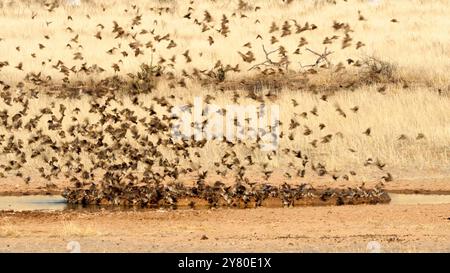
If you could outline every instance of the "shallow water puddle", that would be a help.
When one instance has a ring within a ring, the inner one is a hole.
[[[68,209],[75,209],[90,210],[94,209],[92,206],[88,207],[84,207],[76,205],[68,205],[65,198],[57,195],[32,195],[28,196],[0,196],[0,210],[27,211],[60,211]],[[409,194],[389,193],[391,200],[389,204],[394,205],[406,205],[429,204],[450,204],[450,195],[426,194]],[[113,210],[116,209],[123,210],[121,208],[109,208]],[[273,205],[268,207],[274,207]]]
[[[63,210],[67,208],[66,199],[60,196],[56,195],[32,195],[28,196],[0,196],[0,210],[28,211],[45,210]]]

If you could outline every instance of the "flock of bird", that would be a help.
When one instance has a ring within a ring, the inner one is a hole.
[[[63,31],[73,36],[65,42],[65,47],[72,55],[72,60],[67,61],[59,59],[49,58],[38,59],[42,51],[47,49],[48,45],[54,43],[51,34],[43,35],[44,39],[34,46],[38,50],[31,53],[32,61],[41,63],[43,69],[53,69],[50,74],[58,75],[58,77],[41,73],[31,72],[27,73],[26,79],[36,81],[42,84],[49,83],[55,78],[62,77],[63,85],[70,84],[73,78],[81,74],[98,76],[108,70],[117,74],[124,70],[124,64],[128,62],[130,58],[144,56],[152,59],[156,67],[164,71],[165,78],[169,83],[170,88],[186,87],[186,80],[211,81],[209,80],[223,81],[229,72],[242,72],[241,64],[225,64],[219,59],[214,65],[210,64],[206,67],[198,68],[194,67],[191,71],[181,69],[182,77],[178,77],[179,69],[176,65],[189,65],[195,58],[203,59],[209,52],[199,52],[193,53],[191,49],[182,49],[183,54],[178,54],[179,44],[172,33],[161,31],[159,19],[154,19],[152,27],[146,29],[143,25],[143,12],[138,5],[131,5],[130,9],[125,9],[124,14],[133,16],[131,22],[120,24],[114,20],[111,33],[106,33],[107,29],[105,22],[97,23],[95,32],[91,37],[96,39],[95,43],[101,43],[105,40],[105,36],[112,36],[117,43],[112,45],[106,52],[98,52],[99,56],[106,53],[105,59],[110,56],[115,61],[108,67],[90,63],[84,52],[86,50],[81,42],[81,37],[70,23],[77,19],[69,14],[64,22],[68,25]],[[319,26],[308,21],[301,23],[294,19],[287,19],[280,22],[272,21],[267,34],[258,34],[242,44],[236,52],[242,59],[244,65],[251,65],[250,69],[255,69],[266,75],[286,72],[289,65],[297,63],[293,58],[308,52],[318,55],[317,61],[310,65],[300,64],[301,68],[308,68],[307,73],[317,73],[318,68],[331,66],[325,56],[332,53],[319,54],[307,47],[310,43],[303,34],[318,30]],[[200,31],[211,48],[216,42],[213,36],[220,35],[220,39],[227,39],[231,31],[237,31],[230,29],[230,20],[248,18],[247,13],[258,13],[262,8],[240,0],[237,7],[236,11],[231,14],[224,14],[219,18],[215,17],[207,10],[203,10],[203,16],[198,16],[199,12],[194,1],[192,0],[182,18],[177,19],[193,27],[190,31],[195,32]],[[351,34],[355,31],[347,22],[333,21],[332,28],[334,33],[323,38],[323,42],[318,46],[335,46],[340,49],[344,49],[352,47],[357,50],[365,46],[363,41],[355,41]],[[259,50],[259,44],[275,47],[270,53],[278,53],[278,61],[263,62],[259,64],[254,49]],[[20,61],[16,65],[6,61],[0,61],[0,71],[8,67],[21,71],[26,72],[27,65]],[[172,7],[149,8],[152,13],[160,17],[174,12]],[[290,51],[287,46],[282,44],[282,40],[290,36],[298,37],[298,43],[296,48]],[[43,4],[49,15],[60,7],[58,1]],[[349,58],[345,62],[348,66],[361,67],[363,62]],[[24,54],[24,45],[16,45],[15,50],[17,55]],[[363,22],[369,20],[358,10],[357,19]],[[345,68],[344,62],[340,62],[333,67],[338,71]],[[254,20],[255,26],[265,23],[263,18]],[[45,21],[47,28],[51,28],[53,21]],[[38,17],[38,13],[33,12],[31,16],[33,20]],[[0,43],[8,39],[0,36]],[[399,23],[395,18],[390,22]],[[129,77],[134,77],[133,73],[128,73]],[[85,18],[92,19],[87,13]],[[107,8],[103,7],[103,12],[107,12]]]
[[[131,183],[119,188],[110,185],[99,187],[94,184],[84,188],[72,189],[67,189],[63,194],[70,204],[98,206],[119,206],[145,208],[158,208],[162,207],[175,208],[183,207],[196,208],[209,208],[228,207],[232,208],[269,207],[290,207],[308,205],[335,205],[387,203],[391,200],[386,191],[379,187],[368,189],[361,187],[341,189],[316,189],[310,184],[303,183],[298,185],[292,185],[285,183],[278,187],[265,183],[237,183],[228,186],[218,180],[212,185],[206,184],[204,180],[199,180],[196,185],[191,187],[179,182],[175,183],[163,184],[157,182],[136,184]]]
[[[67,106],[53,102],[38,109],[37,113],[30,115],[29,101],[38,99],[29,98],[25,92],[18,96],[3,97],[3,102],[21,106],[16,114],[10,114],[7,109],[0,112],[1,125],[9,134],[0,134],[0,144],[4,155],[14,155],[14,159],[4,162],[0,167],[4,172],[23,178],[26,183],[32,183],[33,176],[25,176],[22,171],[30,160],[39,161],[38,173],[47,181],[69,179],[74,185],[64,191],[64,195],[69,203],[150,206],[161,203],[175,206],[178,199],[186,198],[206,200],[210,206],[226,205],[231,206],[237,202],[261,204],[268,197],[278,198],[283,206],[289,206],[299,199],[333,200],[338,204],[347,204],[358,200],[371,203],[387,200],[381,183],[374,189],[357,188],[317,190],[306,184],[292,185],[288,183],[302,180],[309,171],[321,177],[329,176],[331,181],[344,181],[357,174],[353,171],[340,175],[328,170],[324,164],[312,161],[309,155],[300,150],[286,148],[265,153],[268,161],[282,155],[289,158],[289,169],[283,174],[284,184],[278,188],[268,183],[274,170],[268,163],[260,164],[253,154],[260,152],[260,138],[255,142],[238,141],[233,143],[225,138],[213,140],[223,147],[220,160],[214,163],[214,167],[206,170],[194,163],[199,160],[208,161],[200,155],[199,150],[203,149],[209,140],[190,138],[175,138],[171,132],[177,118],[163,113],[162,108],[168,113],[174,105],[175,95],[158,97],[154,96],[150,107],[146,106],[142,98],[138,96],[132,100],[132,105],[125,105],[122,99],[111,93],[105,96],[91,98],[89,109],[82,110],[76,105]],[[369,158],[363,165],[383,170],[386,165],[379,160]],[[256,167],[265,177],[260,180],[251,180],[248,170]],[[221,176],[212,186],[207,183],[211,173]],[[332,135],[310,145],[325,145],[332,140]],[[179,182],[183,177],[192,177],[192,187]],[[86,112],[100,116],[95,123],[86,118]],[[291,132],[300,124],[293,118],[289,127]],[[387,182],[392,181],[392,176],[388,173],[381,178]],[[249,151],[242,159],[237,151]],[[203,123],[191,125],[195,128],[203,128]],[[296,141],[291,133],[286,137],[291,141]],[[24,140],[21,136],[29,133],[28,139]],[[136,109],[147,113],[142,116]],[[370,129],[363,133],[370,136]],[[210,95],[209,100],[217,99]],[[282,131],[280,138],[285,137]],[[86,153],[89,159],[86,163]]]
[[[195,206],[195,200],[205,200],[210,207],[225,206],[259,206],[271,198],[277,198],[282,206],[293,206],[301,200],[319,200],[338,204],[387,202],[388,197],[381,183],[371,190],[362,187],[342,189],[315,189],[309,184],[304,183],[297,185],[288,182],[305,176],[308,170],[320,176],[344,181],[357,174],[353,171],[340,175],[327,171],[325,164],[311,161],[311,157],[301,150],[287,149],[269,152],[266,156],[269,161],[281,153],[292,158],[282,186],[274,186],[267,182],[273,171],[266,162],[260,166],[260,172],[264,174],[264,181],[250,181],[245,172],[259,163],[251,154],[259,149],[260,139],[254,143],[240,142],[231,142],[225,139],[215,141],[225,146],[220,161],[214,163],[216,170],[203,171],[193,163],[201,156],[197,150],[205,147],[207,140],[183,139],[174,139],[170,131],[176,118],[157,112],[156,107],[170,113],[177,97],[174,93],[152,98],[152,105],[148,107],[139,95],[143,93],[151,93],[155,86],[151,82],[161,76],[173,89],[176,85],[186,88],[186,80],[201,80],[212,78],[220,82],[224,81],[228,72],[240,72],[239,64],[225,66],[219,60],[211,70],[193,69],[192,73],[183,70],[181,78],[166,69],[173,68],[177,55],[167,60],[161,57],[155,65],[142,64],[140,73],[128,74],[131,81],[115,76],[80,88],[71,83],[69,75],[102,73],[105,69],[95,64],[69,68],[61,59],[51,66],[64,76],[56,96],[71,101],[86,96],[91,97],[89,113],[100,116],[99,122],[94,123],[80,117],[81,108],[68,106],[64,103],[44,105],[30,118],[30,100],[38,100],[40,93],[55,89],[51,76],[45,76],[41,73],[29,72],[25,79],[27,91],[23,82],[13,86],[2,80],[0,96],[6,106],[19,105],[20,110],[13,113],[4,108],[0,112],[0,141],[3,155],[14,155],[14,159],[0,163],[0,176],[13,175],[23,178],[26,183],[31,183],[33,177],[24,175],[22,170],[30,159],[40,160],[41,164],[37,169],[41,177],[47,180],[60,179],[62,175],[73,183],[73,187],[67,188],[63,193],[69,203],[86,204],[150,206],[165,205],[175,207],[180,199],[189,199],[189,206]],[[167,42],[167,49],[177,47],[177,42],[171,38],[171,34],[157,34],[154,29],[137,32],[132,30],[141,24],[142,17],[138,7],[133,5],[136,14],[131,25],[125,28],[114,21],[112,31],[116,39],[124,40],[131,39],[129,47],[136,58],[148,49],[154,50],[154,43]],[[191,5],[182,19],[199,26],[202,32],[215,31],[226,37],[230,31],[228,18],[224,13],[218,30],[214,25],[212,15],[204,10],[204,19],[194,18],[192,0]],[[278,63],[271,60],[255,67],[263,74],[283,73],[280,63],[289,63],[286,50],[281,46],[276,50],[282,59]],[[288,20],[281,25],[281,37],[314,30],[319,27],[311,23],[300,24],[294,20]],[[307,112],[293,113],[288,132],[282,132],[280,136],[295,142],[292,130],[302,127],[296,117],[305,118],[309,115],[317,115],[317,108]],[[342,49],[352,45],[351,27],[347,24],[334,21],[333,28],[337,31],[343,30]],[[143,116],[125,106],[117,92],[128,90],[133,106],[147,114]],[[249,41],[243,46],[249,49],[246,53],[238,52],[244,62],[254,66],[256,60]],[[314,147],[331,142],[335,135],[329,134],[310,143]],[[369,158],[364,164],[383,171],[385,164],[376,159]],[[269,30],[271,44],[278,44],[278,38],[272,34],[280,30],[278,24],[273,22]],[[131,54],[118,45],[106,52],[111,55],[120,54],[125,58]],[[65,47],[75,50],[82,47],[77,33]],[[224,180],[211,184],[207,183],[208,172],[214,172]],[[193,187],[179,182],[180,177],[194,175]],[[153,40],[145,43],[138,40],[138,34],[153,34]],[[250,153],[243,159],[238,157],[236,149],[246,149]],[[103,25],[99,23],[95,39],[102,40]],[[193,61],[188,48],[182,55],[186,63]],[[263,103],[265,97],[250,93],[248,97]],[[323,41],[326,46],[341,37],[335,35]],[[243,1],[239,1],[239,10],[248,10],[250,6]],[[112,65],[114,72],[120,72],[122,60]],[[384,173],[382,181],[389,182],[393,179],[391,173]],[[74,60],[84,60],[83,54],[77,51],[73,55]],[[294,55],[308,43],[303,37]],[[304,125],[303,136],[312,134],[312,129]],[[26,142],[20,138],[20,131],[30,135]],[[342,116],[347,114],[339,106],[335,106],[338,114]],[[363,134],[370,138],[372,128],[367,128]],[[88,153],[90,163],[83,162],[82,157]],[[211,46],[215,42],[211,35],[206,38]],[[0,62],[0,69],[9,66],[9,62]],[[47,6],[50,12],[59,6],[54,4]],[[196,128],[206,126],[204,122],[192,125]],[[15,68],[23,71],[24,65],[20,62]],[[354,66],[361,65],[358,61],[348,62]],[[357,113],[359,109],[356,105],[350,111]],[[365,45],[359,41],[355,46],[359,48]],[[234,99],[238,100],[241,96],[235,92]],[[358,20],[366,20],[360,12]],[[300,104],[292,99],[292,104],[296,107]],[[215,97],[209,95],[208,101],[214,101]],[[39,44],[39,49],[45,49],[45,44]],[[166,157],[168,151],[176,156]],[[325,129],[326,125],[322,123],[319,130]],[[230,15],[244,17],[244,13]],[[323,95],[320,99],[327,101],[327,96]],[[310,69],[318,69],[319,63]],[[168,10],[159,9],[160,14]],[[255,12],[261,7],[253,7]],[[22,91],[12,92],[13,88]],[[69,26],[66,31],[73,32]],[[53,60],[44,60],[43,64]],[[257,39],[264,39],[259,34]]]

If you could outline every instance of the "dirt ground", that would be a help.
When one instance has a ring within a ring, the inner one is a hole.
[[[369,252],[368,243],[372,241],[379,243],[381,252],[450,252],[450,204],[418,205],[372,205],[241,209],[163,210],[69,210],[54,212],[0,212],[0,252],[69,252],[68,244],[72,241],[79,242],[81,252]],[[432,176],[428,179],[400,179],[386,184],[386,189],[391,192],[416,193],[450,193],[450,184],[448,179]],[[18,195],[44,193],[58,194],[65,185],[58,183],[58,187],[46,187],[44,183],[27,184],[11,180],[3,185],[0,195]],[[340,186],[317,182],[316,186]]]
[[[253,209],[178,210],[174,211],[162,210],[130,211],[42,212],[0,212],[0,252],[68,252],[67,246],[70,241],[80,242],[80,252],[343,252],[367,252],[368,243],[372,241],[379,242],[381,252],[450,252],[450,203],[440,205],[367,205],[332,207],[308,207],[284,209],[257,208]]]

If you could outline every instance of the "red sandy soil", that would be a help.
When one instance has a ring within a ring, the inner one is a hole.
[[[343,252],[367,252],[367,243],[374,240],[380,244],[382,252],[450,252],[450,203],[441,205],[370,205],[319,207],[282,208],[188,210],[92,211],[46,212],[0,212],[0,252],[67,252],[67,245],[70,240],[80,242],[81,252]]]

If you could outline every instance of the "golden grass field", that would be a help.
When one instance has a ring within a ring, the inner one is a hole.
[[[145,184],[149,182],[182,182],[190,185],[201,182],[292,184],[309,183],[325,188],[380,186],[390,191],[450,193],[450,33],[450,0],[336,0],[178,1],[82,0],[80,6],[72,6],[63,1],[27,0],[0,0],[0,196],[45,193],[61,194],[66,186],[88,189],[93,184]],[[70,211],[46,213],[0,211],[0,251],[64,251],[68,240],[78,240],[86,251],[365,251],[368,240],[382,242],[385,251],[448,251],[448,204],[426,205],[385,205],[373,206],[313,207],[297,209],[260,208],[252,210],[218,210]],[[220,140],[207,141],[203,146],[193,141],[180,150],[165,125],[171,125],[170,106],[191,105],[197,97],[223,108],[230,104],[279,106],[282,138],[275,152],[262,151],[250,140],[231,144]],[[208,178],[200,178],[207,170]]]
[[[380,1],[379,5],[363,1],[318,1],[253,1],[204,1],[191,4],[187,1],[156,1],[143,3],[126,1],[84,1],[81,6],[73,7],[63,3],[39,1],[2,1],[0,22],[1,78],[5,91],[20,97],[29,88],[42,91],[38,98],[30,97],[28,114],[23,121],[38,115],[43,106],[64,104],[70,113],[79,107],[78,122],[96,123],[101,115],[89,113],[93,98],[87,94],[74,99],[56,98],[67,87],[79,90],[114,75],[130,80],[129,73],[137,73],[142,63],[150,64],[163,71],[163,79],[157,80],[151,94],[138,94],[141,105],[152,106],[152,97],[175,95],[172,105],[191,103],[195,96],[215,95],[214,103],[221,106],[231,103],[236,94],[241,95],[238,104],[253,105],[260,103],[246,97],[249,89],[256,88],[258,95],[270,97],[270,103],[280,105],[282,131],[287,132],[292,117],[301,124],[292,131],[294,141],[283,138],[278,149],[300,149],[311,156],[312,161],[324,163],[333,174],[339,175],[354,169],[358,174],[357,181],[373,180],[384,174],[363,166],[368,158],[379,159],[395,177],[422,176],[444,176],[449,173],[450,142],[449,87],[449,35],[440,29],[447,29],[450,23],[445,15],[449,8],[448,1]],[[215,141],[198,150],[202,157],[194,159],[198,167],[208,169],[221,157],[224,146]],[[253,151],[258,166],[267,162],[275,169],[284,171],[292,160],[281,152],[272,160],[267,160],[265,152]],[[284,56],[269,55],[273,62],[288,60],[288,66],[262,66],[249,70],[255,65],[265,61],[263,44],[268,51],[282,47],[287,51]],[[116,95],[119,104],[106,108],[131,109],[142,116],[146,115],[141,106],[133,105],[127,95]],[[331,65],[321,67],[325,61],[314,67],[306,67],[318,58],[306,48],[322,53],[325,47],[334,53],[328,56]],[[22,127],[13,132],[1,126],[1,134],[23,139],[26,147],[30,132]],[[44,115],[37,127],[57,141],[61,141],[57,133],[46,128],[51,115]],[[1,109],[11,117],[22,109],[21,103],[6,104],[0,100]],[[39,157],[23,165],[25,173],[33,172],[42,164]],[[332,29],[334,23],[348,24],[350,41],[344,48],[345,31]],[[239,71],[227,71],[225,80],[217,80],[218,68],[238,67]],[[239,54],[254,54],[254,60],[248,63]],[[332,134],[333,140],[328,143],[320,143],[322,137]],[[241,158],[248,155],[248,150],[235,148]],[[14,160],[16,155],[3,152],[2,158]],[[65,119],[63,123],[64,129],[74,124]],[[303,133],[307,127],[313,131],[307,137]],[[113,33],[114,21],[121,30]],[[329,45],[324,39],[337,36]],[[362,133],[371,127],[371,137]],[[339,106],[347,117],[335,111]],[[315,139],[319,144],[316,149],[311,144]],[[316,107],[318,116],[309,113]],[[160,106],[158,116],[166,113]],[[325,93],[328,97],[327,101],[320,99]],[[28,73],[35,74],[24,81]],[[229,22],[222,28],[224,18]],[[357,113],[349,109],[359,107]],[[305,111],[309,116],[299,117]],[[299,103],[295,108],[292,99]],[[301,30],[308,23],[308,30]],[[265,86],[265,79],[272,80]],[[319,124],[327,125],[321,130]]]
[[[426,83],[437,88],[447,88],[449,83],[448,70],[450,63],[448,58],[449,36],[444,30],[449,28],[448,11],[448,0],[426,1],[381,1],[377,6],[362,0],[338,1],[317,0],[311,1],[294,1],[288,4],[283,1],[254,1],[246,3],[239,10],[239,1],[196,1],[191,5],[186,1],[155,1],[141,2],[140,1],[85,1],[78,7],[63,5],[50,11],[52,1],[2,1],[1,36],[2,61],[8,61],[10,66],[1,70],[5,80],[22,80],[26,72],[39,72],[57,78],[62,77],[52,67],[59,59],[69,68],[75,65],[78,70],[83,62],[89,66],[96,64],[106,70],[103,75],[115,75],[114,70],[111,66],[115,63],[119,65],[121,74],[136,71],[141,63],[151,61],[151,48],[155,50],[154,63],[164,58],[167,69],[179,74],[184,69],[189,72],[193,68],[210,70],[219,59],[223,64],[240,65],[241,71],[247,71],[251,64],[244,63],[238,52],[252,51],[258,63],[264,60],[262,44],[271,50],[283,45],[291,62],[289,68],[295,71],[301,70],[301,66],[313,63],[315,56],[306,51],[305,47],[322,52],[325,46],[335,52],[331,57],[335,65],[350,58],[356,59],[373,56],[394,64],[401,69],[397,72],[411,82]],[[334,21],[350,24],[351,28],[352,45],[341,51],[342,30],[336,33],[332,27]],[[134,41],[133,34],[143,46],[143,54],[135,58],[128,44]],[[114,21],[131,35],[115,40],[116,33],[111,33]],[[317,25],[316,30],[297,33],[294,19],[301,28],[307,23]],[[224,14],[228,22],[229,32],[225,38],[219,31]],[[282,27],[285,21],[289,23],[292,34],[281,37]],[[292,54],[297,48],[302,37],[308,42],[298,54]],[[341,36],[332,44],[323,44],[324,39],[334,35]],[[182,54],[188,49],[193,62],[186,63]],[[137,14],[141,16],[140,24],[130,27]],[[269,33],[272,22],[280,29]],[[210,22],[205,21],[205,10],[211,15]],[[23,62],[23,72],[13,68]],[[83,59],[73,59],[76,52],[81,53]],[[360,41],[365,45],[356,51],[356,44]],[[156,42],[155,37],[163,38],[168,33],[169,38]],[[277,37],[278,43],[271,44],[271,36]],[[83,79],[85,75],[81,74],[71,76]],[[128,58],[122,55],[121,51],[129,52]],[[114,55],[106,52],[115,47]],[[167,48],[173,40],[176,47]],[[359,10],[365,20],[359,20]],[[182,17],[190,13],[191,20]],[[175,55],[175,63],[168,60]],[[94,36],[100,31],[100,40]],[[208,37],[213,39],[214,43],[210,45]],[[396,19],[399,23],[392,23],[391,19]],[[251,48],[243,46],[251,42]],[[46,47],[40,50],[39,43]],[[77,42],[71,41],[78,35]],[[204,23],[207,29],[202,33]],[[196,18],[200,25],[193,23]],[[149,33],[141,34],[143,29]],[[151,47],[147,48],[147,43],[151,43]],[[15,50],[20,45],[20,51]]]

